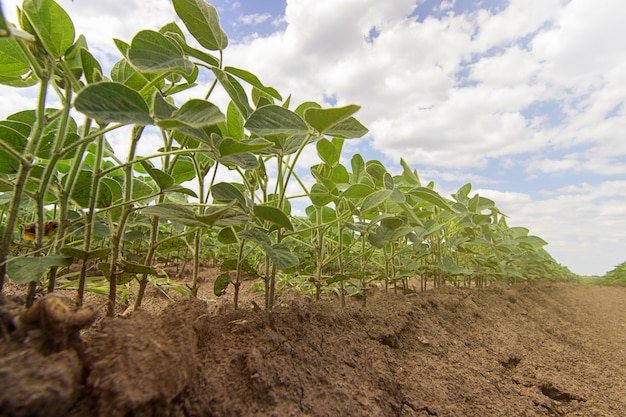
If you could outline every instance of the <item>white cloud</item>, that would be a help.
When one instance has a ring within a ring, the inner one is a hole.
[[[499,208],[509,216],[508,221],[509,226],[523,226],[531,229],[531,234],[540,236],[550,244],[545,248],[557,261],[568,266],[573,272],[581,274],[596,274],[601,275],[623,261],[626,250],[626,206],[622,198],[626,193],[626,181],[607,181],[597,185],[583,184],[579,186],[571,186],[560,189],[557,194],[545,199],[536,199],[527,194],[484,189],[475,190],[481,195],[495,200]]]
[[[272,17],[269,13],[265,13],[261,14],[254,14],[242,15],[238,17],[237,21],[242,24],[247,25],[254,25],[262,23],[268,20]]]

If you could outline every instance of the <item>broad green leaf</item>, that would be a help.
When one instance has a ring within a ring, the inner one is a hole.
[[[226,48],[228,44],[228,39],[226,34],[220,26],[219,17],[215,8],[203,0],[173,0],[173,5],[177,14],[181,19],[193,37],[205,48],[209,50],[222,50]]]
[[[158,120],[171,119],[173,114],[177,109],[176,107],[165,99],[161,93],[157,91],[153,96],[152,105],[152,110],[154,118]],[[168,99],[171,101],[171,98]]]
[[[219,297],[225,294],[228,287],[231,281],[230,276],[228,272],[224,272],[217,277],[214,283],[214,288],[213,288],[215,296]]]
[[[137,71],[126,59],[122,59],[114,64],[110,73],[112,81],[123,84],[134,90],[140,90],[150,82],[145,75]]]
[[[71,197],[74,201],[78,205],[83,208],[88,208],[90,203],[89,199],[93,174],[92,170],[85,169],[81,169],[78,174],[76,178],[72,192]]]
[[[139,178],[134,178],[132,185],[132,199],[141,199],[149,196],[154,193],[155,190],[147,183],[143,180]]]
[[[361,211],[364,212],[368,211],[371,209],[376,208],[382,204],[390,198],[392,191],[390,190],[380,190],[372,193],[365,198],[361,207]]]
[[[304,135],[308,134],[308,127],[304,120],[294,112],[277,105],[268,105],[255,110],[248,119],[245,126],[248,130],[260,136],[280,134],[297,135]]]
[[[107,258],[111,252],[111,248],[105,248],[97,249],[87,252],[83,250],[77,248],[71,247],[65,247],[60,250],[62,255],[74,258],[74,260],[82,260],[103,259]]]
[[[57,59],[64,55],[66,50],[73,45],[75,33],[72,21],[68,14],[54,0],[25,0],[22,6],[24,15],[35,32],[38,39],[51,56]]]
[[[403,168],[403,172],[402,177],[406,184],[410,186],[421,186],[420,180],[416,170],[412,170],[410,166],[406,162],[402,157],[400,161]]]
[[[196,219],[196,213],[192,210],[185,206],[171,203],[162,203],[151,206],[148,206],[141,209],[142,214],[155,216],[174,222],[193,227],[203,227],[207,225],[201,222]]]
[[[343,197],[353,199],[357,199],[364,198],[374,192],[373,188],[367,185],[361,184],[353,184],[346,189],[342,194]]]
[[[192,47],[185,41],[183,36],[177,33],[170,33],[172,32],[166,34],[166,37],[174,41],[178,44],[187,55],[198,59],[214,67],[219,67],[219,60],[215,57],[205,52]]]
[[[73,261],[72,256],[48,255],[50,256],[27,257],[21,258],[9,259],[7,266],[7,272],[11,279],[18,284],[22,284],[35,281],[38,281],[47,270],[52,267],[65,267],[71,265]]]
[[[339,122],[326,130],[325,130],[324,134],[329,136],[348,139],[355,138],[359,138],[363,136],[370,131],[356,119],[354,117],[350,117],[346,119]]]
[[[219,154],[223,157],[225,156],[239,154],[247,152],[256,152],[261,150],[266,149],[271,146],[271,142],[258,138],[247,140],[239,141],[233,140],[229,138],[225,138],[219,145]]]
[[[177,184],[173,184],[173,185],[169,187],[164,190],[165,192],[174,193],[179,193],[191,196],[191,197],[198,198],[196,192],[188,188],[183,187]]]
[[[316,144],[317,151],[320,158],[327,164],[333,167],[339,162],[340,157],[340,153],[332,142],[322,137]]]
[[[412,195],[446,210],[453,211],[453,210],[449,203],[440,194],[433,190],[429,188],[425,187],[417,187],[410,190],[410,195]]]
[[[304,102],[299,105],[295,110],[296,115],[297,114],[304,119],[306,111],[311,108],[320,109],[321,109],[321,105],[315,102],[309,101],[308,102]]]
[[[233,75],[245,81],[274,98],[282,101],[282,98],[278,91],[271,87],[267,87],[261,83],[257,76],[245,70],[233,67],[227,66],[224,69],[224,71]]]
[[[216,77],[231,99],[233,103],[244,117],[247,118],[252,111],[252,109],[249,104],[247,94],[239,82],[233,77],[218,68],[213,67],[212,70]]]
[[[75,109],[100,122],[114,122],[141,125],[153,124],[153,120],[150,115],[150,111],[146,102],[139,93],[124,85],[116,82],[103,82],[89,85],[82,90],[75,99],[74,103]]]
[[[310,108],[304,112],[304,119],[321,134],[324,134],[330,128],[335,126],[339,123],[346,120],[360,109],[360,106],[356,105],[349,105],[344,107],[336,108],[321,109],[317,108]],[[333,135],[337,137],[341,135]]]
[[[18,44],[18,41],[14,39],[1,39],[0,44],[0,84],[3,84],[16,87],[27,87],[35,84],[39,81],[30,70],[30,64]]]
[[[194,66],[189,60],[185,58],[182,51],[177,44],[162,34],[158,32],[150,30],[142,30],[135,35],[128,51],[128,58],[132,65],[140,71],[144,72],[153,73],[168,71],[180,71],[189,75],[193,72]]]
[[[241,140],[245,137],[244,128],[244,120],[240,112],[235,105],[231,99],[227,108],[226,121],[227,135],[237,140]]]
[[[96,59],[88,50],[84,48],[80,50],[80,57],[83,71],[85,78],[89,84],[92,84],[103,80],[102,74],[103,76],[102,68],[99,63]]]
[[[190,157],[186,156],[180,156],[176,161],[172,169],[171,175],[172,175],[177,185],[186,181],[190,181],[196,177],[196,173],[193,162]]]
[[[325,206],[330,203],[334,200],[334,196],[330,192],[327,187],[319,183],[314,183],[309,193],[309,197],[314,206],[321,207]]]
[[[134,263],[123,260],[121,262],[121,269],[126,273],[137,274],[141,274],[158,275],[159,272],[154,268],[150,266]]]
[[[271,239],[266,234],[259,230],[255,229],[249,229],[238,232],[237,235],[241,238],[259,244],[263,246],[271,246]]]
[[[181,127],[200,128],[211,126],[220,123],[224,121],[224,116],[216,105],[207,101],[199,99],[190,99],[172,113],[171,118],[165,119],[157,120],[157,125],[162,128],[177,128]]]
[[[292,268],[298,265],[299,261],[298,257],[293,254],[286,245],[282,244],[275,244],[268,248],[264,248],[267,254],[273,263],[279,269],[287,269]]]
[[[295,230],[289,218],[283,211],[276,207],[261,205],[255,205],[253,210],[255,216],[262,220],[268,221],[282,228],[292,231]]]
[[[146,161],[141,160],[141,165],[144,169],[150,176],[155,182],[161,190],[167,189],[173,185],[174,185],[174,178],[170,175],[156,168],[154,168],[152,164]]]
[[[209,226],[218,226],[222,227],[229,226],[236,226],[245,224],[250,220],[249,216],[245,213],[232,207],[233,203],[226,205],[215,205],[206,207],[204,215],[197,215],[195,218]]]
[[[31,126],[22,122],[10,120],[0,121],[0,139],[2,143],[12,149],[19,154],[23,153],[31,130]],[[17,173],[21,162],[14,156],[0,147],[0,173],[9,174]]]
[[[237,201],[242,207],[246,207],[246,200],[243,194],[240,189],[230,183],[222,182],[213,185],[211,189],[211,194],[214,201],[219,202],[223,202],[228,203],[232,201]]]
[[[219,231],[217,238],[219,242],[225,245],[233,244],[238,242],[237,237],[231,227],[226,227],[222,229]]]

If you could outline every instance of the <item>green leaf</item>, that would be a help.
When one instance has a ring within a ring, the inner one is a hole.
[[[209,50],[222,50],[226,48],[228,44],[228,39],[226,34],[220,26],[219,17],[215,8],[207,3],[203,0],[173,0],[173,5],[177,14],[181,19],[193,37],[205,48]]]
[[[100,122],[115,122],[142,125],[153,124],[148,105],[140,94],[132,89],[122,84],[115,82],[102,82],[89,85],[82,90],[75,99],[74,105],[77,110],[94,119]]]
[[[240,154],[248,152],[256,152],[260,150],[266,149],[271,146],[271,142],[258,138],[247,140],[239,141],[228,138],[226,138],[219,144],[219,153],[222,157],[231,155]]]
[[[215,67],[219,67],[219,60],[215,57],[203,51],[194,48],[188,45],[184,38],[181,34],[169,32],[165,36],[175,41],[182,49],[187,55],[198,59],[210,65]]]
[[[196,177],[196,173],[193,162],[190,157],[186,156],[182,156],[177,159],[172,169],[171,175],[172,175],[177,185],[186,181],[190,181]]]
[[[364,212],[368,211],[371,209],[376,208],[388,200],[392,193],[392,190],[380,190],[372,193],[365,198],[361,207],[361,211]]]
[[[410,190],[409,194],[416,197],[442,208],[451,211],[453,211],[452,207],[449,204],[440,194],[433,190],[429,188],[425,187],[417,187]]]
[[[249,117],[245,125],[248,130],[260,136],[280,134],[297,135],[305,135],[309,133],[308,127],[305,121],[295,113],[280,106],[274,105],[268,105],[255,110]]]
[[[225,294],[229,284],[231,283],[231,279],[228,272],[225,272],[219,275],[218,275],[214,283],[214,288],[213,288],[215,296],[219,297]]]
[[[299,261],[298,257],[291,253],[288,247],[283,244],[275,244],[268,248],[264,248],[267,254],[273,263],[279,269],[287,269],[292,268],[298,265]]]
[[[150,162],[141,160],[141,165],[144,169],[150,176],[155,182],[161,190],[167,189],[173,185],[174,185],[174,178],[170,175],[161,170],[154,168]]]
[[[26,18],[35,32],[38,39],[51,56],[57,59],[61,57],[67,49],[71,47],[74,42],[74,26],[70,17],[54,0],[25,0],[23,4],[23,13]]]
[[[228,203],[234,200],[238,202],[242,207],[246,207],[246,200],[242,192],[236,187],[230,183],[222,182],[213,185],[211,189],[211,194],[215,202],[223,202]]]
[[[197,215],[196,218],[200,221],[209,226],[218,226],[222,227],[229,226],[236,226],[246,224],[250,219],[246,213],[232,208],[233,202],[225,206],[219,205],[209,206],[205,208],[205,212],[204,215]]]
[[[137,274],[141,274],[158,275],[159,272],[154,268],[150,266],[129,262],[122,259],[121,264],[122,270],[126,273]]]
[[[309,193],[309,197],[314,206],[321,207],[325,206],[330,203],[334,200],[334,196],[330,192],[327,187],[320,183],[314,183]]]
[[[333,167],[339,162],[340,157],[340,153],[332,142],[324,138],[322,138],[317,142],[316,146],[319,157],[327,164]]]
[[[142,30],[135,35],[128,51],[128,59],[134,67],[143,72],[154,73],[177,70],[189,75],[193,72],[194,66],[189,60],[184,57],[183,53],[176,43],[169,39],[161,33],[150,30]]]
[[[217,106],[207,101],[199,99],[190,99],[172,113],[171,118],[157,120],[157,126],[164,128],[177,128],[181,127],[200,128],[211,126],[220,123],[224,121],[224,116]]]
[[[10,120],[0,121],[0,139],[3,144],[20,154],[24,152],[31,129],[31,126],[22,122]],[[0,147],[0,173],[9,174],[17,173],[21,162],[14,156]]]
[[[65,267],[71,265],[73,261],[72,257],[56,255],[51,255],[49,256],[29,257],[9,259],[7,266],[7,272],[11,279],[18,284],[22,284],[30,282],[38,281],[47,270],[52,267]]]
[[[142,208],[141,211],[144,215],[151,215],[188,226],[197,227],[204,227],[206,224],[197,220],[195,212],[188,208],[188,207],[172,203],[162,203]]]
[[[227,66],[223,70],[245,81],[274,98],[282,101],[282,98],[278,91],[271,87],[267,87],[263,85],[257,76],[245,70],[233,67]]]
[[[80,53],[81,64],[85,78],[89,84],[102,81],[102,76],[103,72],[100,63],[96,59],[87,49],[81,48]]]
[[[355,105],[349,105],[344,107],[323,109],[317,108],[310,108],[304,112],[304,117],[307,122],[321,134],[323,134],[330,128],[345,120],[359,110],[361,106]]]
[[[75,260],[82,260],[103,259],[107,258],[111,252],[111,248],[105,248],[97,249],[87,252],[83,250],[77,248],[69,247],[65,247],[60,250],[61,254],[65,256],[71,256]]]
[[[271,239],[266,234],[259,230],[255,229],[249,229],[238,232],[237,235],[241,238],[259,244],[263,246],[271,246]]]
[[[367,185],[363,184],[353,184],[346,189],[342,194],[343,197],[353,199],[357,199],[364,198],[374,192],[373,188]]]
[[[245,137],[244,128],[244,120],[240,112],[237,107],[231,99],[227,108],[226,121],[227,135],[237,140],[241,140]]]
[[[268,221],[282,228],[292,231],[295,230],[289,218],[283,211],[276,207],[261,205],[255,205],[253,210],[255,216],[262,220]]]
[[[14,39],[1,39],[0,44],[0,84],[3,84],[16,87],[27,87],[35,84],[39,81],[30,70],[30,64],[19,46],[18,41]]]
[[[217,236],[218,241],[223,244],[226,245],[233,244],[238,242],[237,237],[231,227],[226,227],[222,229],[221,229]]]
[[[252,109],[249,104],[247,94],[239,82],[233,77],[218,68],[213,67],[212,70],[217,79],[228,94],[234,104],[243,116],[247,118],[252,111]]]
[[[359,138],[363,136],[370,131],[356,119],[354,117],[350,117],[346,119],[339,122],[326,130],[325,130],[324,134],[329,136],[348,139],[355,138]]]

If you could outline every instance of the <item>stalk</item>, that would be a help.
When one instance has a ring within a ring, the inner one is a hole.
[[[41,78],[38,103],[36,113],[36,120],[24,153],[25,160],[21,163],[17,173],[9,209],[2,238],[2,244],[0,248],[0,294],[3,290],[7,269],[6,264],[8,255],[19,213],[22,198],[24,194],[25,186],[32,168],[35,155],[43,135],[45,124],[45,107],[47,90],[49,85],[50,80],[49,75]]]
[[[77,296],[77,303],[80,307],[83,303],[86,276],[88,256],[91,249],[91,242],[93,233],[94,225],[95,210],[98,196],[102,161],[103,157],[104,143],[104,136],[100,136],[97,141],[95,160],[95,170],[93,173],[90,189],[89,203],[88,210],[85,216],[85,224],[84,247],[83,245],[84,255],[81,266]]]
[[[117,229],[112,233],[111,240],[111,256],[109,286],[109,295],[107,315],[114,318],[115,312],[117,289],[117,276],[122,273],[118,269],[117,263],[120,255],[122,239],[124,233],[127,220],[133,212],[133,208],[131,204],[124,205]],[[125,180],[124,201],[128,202],[132,200],[133,165],[131,164],[125,168]],[[145,127],[143,126],[134,126],[132,133],[128,161],[133,161],[138,142]]]

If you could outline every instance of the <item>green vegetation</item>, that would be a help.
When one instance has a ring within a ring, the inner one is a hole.
[[[365,295],[372,282],[382,282],[386,287],[406,285],[408,277],[421,276],[423,289],[429,280],[436,286],[448,284],[482,286],[496,279],[511,282],[542,279],[565,279],[574,276],[543,249],[547,242],[520,227],[510,227],[494,201],[472,193],[472,184],[466,184],[448,199],[438,194],[433,183],[423,184],[416,171],[401,160],[400,174],[394,175],[381,162],[353,154],[348,164],[341,163],[344,141],[362,137],[368,130],[355,118],[359,105],[325,108],[314,102],[296,104],[246,70],[225,65],[224,51],[229,42],[214,8],[201,0],[172,0],[177,14],[201,48],[191,47],[178,24],[168,23],[158,30],[141,30],[129,41],[114,39],[121,56],[107,75],[89,50],[85,36],[76,36],[71,18],[54,0],[25,0],[19,12],[21,30],[9,25],[0,26],[0,82],[13,87],[39,86],[36,109],[17,112],[0,122],[0,206],[2,222],[0,256],[0,290],[8,275],[15,283],[28,285],[31,301],[38,286],[54,289],[76,287],[79,305],[87,289],[108,296],[110,316],[121,297],[128,297],[131,282],[140,282],[135,305],[140,306],[147,285],[169,286],[191,296],[197,293],[200,261],[214,259],[222,269],[214,288],[216,296],[232,288],[236,307],[243,276],[259,277],[266,295],[265,308],[272,309],[276,291],[288,284],[319,295],[331,291],[342,297],[357,293]],[[316,182],[308,188],[294,167],[305,148],[314,147],[322,162],[309,169]],[[163,265],[193,265],[193,279],[190,291],[168,279]],[[123,160],[114,154],[106,135],[126,126],[129,146]],[[156,155],[138,155],[138,142],[145,140],[146,132],[158,132],[163,142]],[[220,87],[231,97],[228,106],[222,110],[208,99]],[[32,243],[22,242],[20,225],[30,222]],[[236,175],[238,181],[220,182],[221,171]],[[177,97],[190,91],[201,95],[181,102]],[[209,88],[198,93],[202,79],[211,81]],[[302,215],[295,215],[295,205],[302,206]]]
[[[612,270],[608,272],[603,276],[595,279],[593,282],[602,285],[615,285],[626,286],[626,262],[623,262]]]

